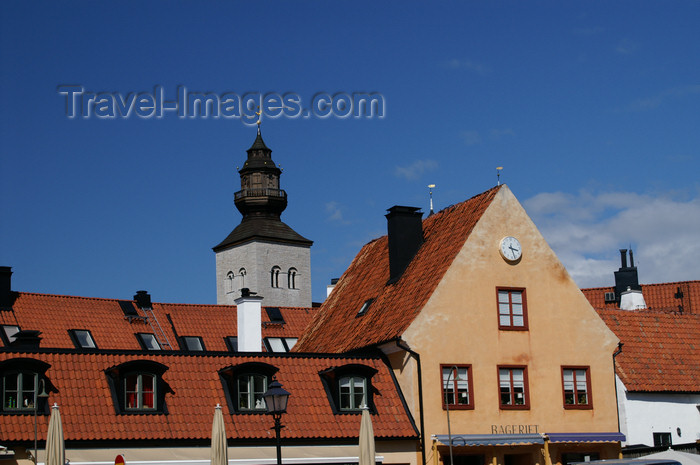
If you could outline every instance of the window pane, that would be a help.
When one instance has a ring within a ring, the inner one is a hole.
[[[95,348],[95,345],[89,332],[84,330],[76,330],[74,333],[80,347],[85,348]]]
[[[18,326],[10,325],[6,325],[2,327],[9,342],[13,342],[15,339],[15,334],[20,331]]]
[[[522,304],[522,293],[519,291],[512,291],[511,294],[511,300],[514,306],[516,305],[514,304]]]
[[[510,326],[510,316],[508,315],[503,315],[499,317],[500,325],[502,326]]]
[[[155,388],[155,377],[152,375],[141,375],[142,389],[142,403],[141,408],[150,409],[155,408],[154,398]]]
[[[187,349],[191,351],[203,351],[203,347],[201,341],[199,337],[185,337],[185,344]]]
[[[508,291],[498,291],[498,300],[499,304],[501,303],[505,303],[507,307],[510,301],[509,298]]]
[[[286,352],[286,350],[282,341],[281,338],[267,338],[268,342],[273,352]]]
[[[296,343],[298,339],[299,338],[285,338],[285,340],[290,351],[293,348]]]

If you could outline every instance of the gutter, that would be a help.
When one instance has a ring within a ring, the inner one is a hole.
[[[400,337],[395,340],[395,342],[397,347],[407,352],[416,360],[417,364],[418,387],[419,399],[420,429],[421,454],[422,458],[422,464],[426,465],[426,445],[425,441],[424,418],[423,392],[422,383],[422,370],[420,358],[420,354],[412,350],[404,344]]]
[[[616,403],[616,409],[618,428],[618,433],[621,433],[621,428],[619,406],[619,400],[617,388],[617,376],[616,361],[616,357],[622,353],[622,349],[624,344],[622,342],[618,342],[617,350],[613,354],[614,384]],[[622,452],[619,453],[619,458],[622,459]]]

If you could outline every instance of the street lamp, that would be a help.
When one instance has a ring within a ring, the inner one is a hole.
[[[38,433],[37,418],[38,402],[39,398],[44,399],[49,397],[49,395],[45,390],[45,383],[44,379],[40,379],[37,388],[34,392],[34,462],[36,465],[38,461],[37,450],[37,439]],[[41,387],[41,391],[39,394],[39,387]]]
[[[275,422],[274,427],[276,434],[277,465],[281,465],[281,442],[280,433],[283,426],[280,421],[282,414],[286,413],[287,404],[290,393],[281,387],[283,386],[277,380],[273,379],[269,386],[268,390],[263,395],[267,411],[267,413],[272,415]]]

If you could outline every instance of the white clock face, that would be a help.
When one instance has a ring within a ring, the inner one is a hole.
[[[501,240],[500,247],[500,252],[504,259],[511,261],[515,261],[519,260],[522,254],[522,247],[520,243],[516,238],[511,236],[507,236]]]

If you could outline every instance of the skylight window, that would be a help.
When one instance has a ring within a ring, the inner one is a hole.
[[[285,321],[279,308],[277,307],[265,307],[266,312],[269,318],[271,323],[276,323],[283,324],[286,322]]]
[[[373,298],[372,298],[365,301],[358,312],[357,316],[363,316],[369,309],[374,300]]]
[[[181,339],[183,340],[183,344],[188,351],[204,351],[204,344],[201,337],[195,336],[185,336]]]
[[[14,341],[16,337],[16,334],[20,331],[20,327],[16,325],[2,325],[2,333],[3,339],[6,345],[8,345]]]
[[[139,340],[141,344],[143,349],[148,350],[161,350],[160,344],[158,342],[154,334],[148,333],[139,333],[136,335]]]
[[[73,330],[69,330],[70,335],[77,349],[78,348],[95,349],[96,345],[89,330],[79,330],[75,329]]]

